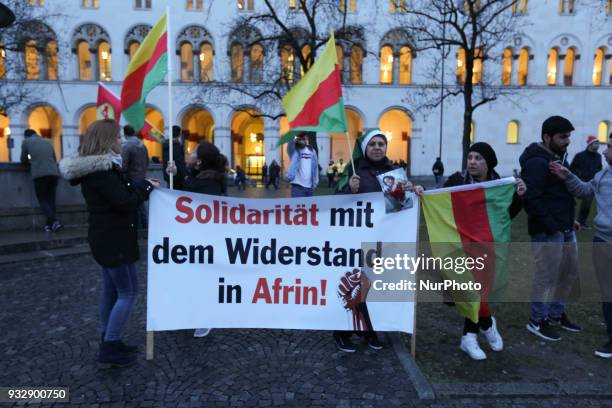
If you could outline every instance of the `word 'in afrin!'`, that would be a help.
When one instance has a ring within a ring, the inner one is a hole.
[[[254,304],[259,302],[260,300],[267,304],[279,304],[316,305],[326,306],[326,292],[327,280],[320,279],[320,286],[302,286],[301,279],[295,278],[295,285],[282,285],[282,278],[276,278],[270,290],[268,282],[266,278],[259,278],[252,301]]]

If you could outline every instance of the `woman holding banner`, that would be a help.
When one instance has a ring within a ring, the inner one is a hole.
[[[102,368],[127,366],[135,362],[137,347],[124,344],[121,339],[124,328],[128,320],[137,292],[137,281],[136,262],[139,258],[139,251],[137,239],[138,209],[143,202],[147,200],[152,189],[159,186],[159,181],[150,179],[129,182],[122,173],[120,126],[114,120],[107,119],[94,122],[86,131],[77,156],[60,161],[60,172],[73,185],[80,184],[89,214],[88,240],[94,259],[101,265],[103,273],[103,284],[100,305],[101,331],[102,335],[99,349],[98,362]]]
[[[357,141],[354,154],[354,167],[347,166],[348,171],[339,182],[336,193],[341,194],[354,194],[376,192],[382,192],[382,188],[377,176],[395,169],[392,163],[386,156],[388,145],[386,135],[379,129],[374,129],[369,131]],[[382,349],[382,345],[373,329],[365,300],[369,286],[369,280],[360,270],[356,269],[342,277],[338,292],[346,309],[352,311],[355,332],[349,331],[335,331],[333,335],[335,343],[339,350],[346,352],[354,352],[358,349],[351,341],[352,333],[363,333],[369,347],[375,350]],[[422,191],[422,186],[415,186],[414,190]],[[359,285],[361,290],[355,292],[354,287]],[[353,298],[355,293],[359,293],[357,299]],[[413,188],[410,184],[407,188]]]
[[[482,283],[481,300],[477,323],[465,317],[464,330],[460,345],[461,350],[465,351],[473,360],[481,360],[486,359],[486,355],[479,345],[477,339],[479,331],[483,334],[493,351],[501,351],[503,347],[503,341],[497,327],[496,321],[491,312],[487,299],[492,286],[492,279],[485,278]],[[501,178],[494,169],[498,163],[495,152],[489,144],[483,142],[479,142],[472,145],[468,152],[466,172],[457,172],[450,176],[443,187],[450,187],[483,182]],[[526,193],[526,185],[521,179],[517,179],[516,191],[513,197],[512,203],[508,209],[510,217],[514,218],[522,208],[521,197]]]

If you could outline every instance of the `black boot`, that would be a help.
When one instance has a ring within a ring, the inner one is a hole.
[[[131,354],[120,351],[121,341],[107,341],[100,343],[99,355],[98,358],[99,368],[127,367],[136,361],[136,355]]]
[[[118,346],[121,352],[128,353],[137,353],[138,351],[138,346],[127,345],[120,340],[119,340],[119,346]],[[100,342],[104,342],[105,332],[102,332]]]

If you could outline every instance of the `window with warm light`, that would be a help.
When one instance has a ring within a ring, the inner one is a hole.
[[[261,83],[263,80],[264,56],[264,51],[263,47],[259,44],[255,44],[251,46],[250,55],[250,68],[249,79],[251,83]]]
[[[393,60],[394,62],[393,49],[389,46],[382,46],[380,53],[380,84],[389,84],[393,83]]]
[[[361,84],[363,81],[362,73],[363,63],[363,57],[364,53],[363,49],[358,45],[354,45],[351,47],[350,66],[350,80],[352,84]]]
[[[237,7],[239,11],[250,11],[254,10],[254,0],[238,0],[237,3]]]
[[[354,13],[356,12],[357,4],[357,0],[344,0],[340,0],[340,9],[342,13],[348,12],[349,13]],[[347,1],[349,6],[347,11],[346,7]]]
[[[606,0],[605,11],[607,15],[611,15],[612,13],[612,0]]]
[[[152,0],[135,0],[135,9],[151,9],[152,7]]]
[[[393,13],[406,13],[407,11],[407,3],[406,5],[407,0],[390,0],[390,12]]]
[[[518,144],[519,142],[519,123],[516,121],[510,121],[507,128],[507,143],[510,144]]]
[[[133,41],[129,44],[128,49],[128,53],[130,61],[131,60],[135,54],[138,49],[140,45],[141,44],[137,41]]]
[[[286,45],[281,48],[280,58],[281,60],[281,81],[288,84],[292,84],[294,80],[294,56],[292,47]]]
[[[45,79],[52,80],[58,80],[58,50],[57,41],[52,40],[47,43],[45,51],[46,57],[47,78]]]
[[[27,0],[29,6],[44,6],[45,4],[45,0]]]
[[[311,48],[309,44],[305,44],[301,49],[302,57],[306,63],[307,69],[306,71],[310,69],[312,63],[309,59],[309,57],[311,53]],[[303,66],[300,66],[300,69],[301,77],[303,77],[305,72]]]
[[[82,8],[91,8],[95,9],[99,8],[99,0],[82,0]]]
[[[231,47],[231,78],[232,82],[243,82],[244,60],[244,47],[240,44],[233,44]]]
[[[186,10],[189,11],[202,11],[203,9],[203,0],[186,0]]]
[[[80,41],[77,45],[77,53],[79,68],[79,80],[92,80],[92,70],[91,53],[89,48],[89,44],[85,41]]]
[[[472,83],[474,84],[478,84],[482,81],[483,69],[483,59],[484,57],[482,48],[477,48],[474,53],[474,61]]]
[[[480,11],[480,0],[464,0],[464,11],[467,15],[468,14],[472,11],[476,13]]]
[[[103,41],[98,44],[98,52],[99,74],[99,81],[111,81],[111,51],[109,43]]]
[[[465,84],[466,74],[466,60],[465,51],[462,47],[457,51],[456,60],[456,79],[457,83],[461,84]]]
[[[471,122],[470,127],[470,143],[474,143],[475,139],[475,126],[474,122]]]
[[[547,85],[553,86],[557,84],[557,77],[558,55],[558,51],[556,48],[552,48],[549,53],[547,65]]]
[[[208,82],[213,81],[213,46],[209,43],[203,43],[200,47],[198,58],[200,68],[199,72],[201,77],[199,78],[201,82]]]
[[[336,45],[336,54],[337,61],[339,68],[341,81],[344,82],[344,74],[343,76],[344,70],[344,51],[341,45]]]
[[[181,75],[181,81],[186,82],[192,82],[194,79],[193,49],[192,45],[187,42],[180,46]]]
[[[303,0],[289,0],[289,7],[290,11],[297,11],[302,9],[302,1],[305,1]]]
[[[400,48],[399,64],[399,80],[400,84],[411,84],[412,80],[412,51],[408,46],[404,46]]]
[[[529,66],[530,53],[528,48],[522,48],[519,54],[518,67],[518,71],[517,82],[519,86],[523,86],[527,85]]]
[[[26,78],[28,80],[39,80],[39,63],[38,52],[35,40],[30,40],[26,42],[25,49],[24,58],[25,56]]]
[[[603,69],[605,60],[605,53],[603,48],[598,48],[595,55],[594,60],[592,78],[592,84],[595,86],[602,86]]]
[[[607,121],[601,121],[598,126],[598,139],[601,143],[605,144],[608,143],[609,133],[609,125]]]
[[[564,86],[572,86],[573,84],[574,69],[575,61],[575,50],[572,48],[568,48],[566,54],[564,61]]]
[[[574,0],[559,0],[559,13],[562,14],[570,14],[574,13]]]
[[[506,48],[503,53],[502,60],[502,83],[505,87],[511,85],[512,72],[513,56],[513,50],[510,48]]]
[[[516,16],[517,15],[526,15],[527,11],[527,4],[528,0],[513,0],[512,7],[512,14]]]
[[[2,42],[0,42],[0,80],[3,79],[6,73],[6,51],[4,47]]]

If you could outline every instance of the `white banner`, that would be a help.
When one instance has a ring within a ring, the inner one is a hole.
[[[382,287],[375,274],[359,271],[365,260],[385,253],[385,243],[417,243],[418,215],[418,199],[413,207],[386,214],[383,194],[340,195],[285,199],[247,199],[213,196],[156,188],[149,199],[147,331],[155,331],[200,328],[272,328],[337,330],[372,329],[378,331],[413,332],[414,306],[410,294],[390,301],[373,301],[372,292]],[[382,242],[378,251],[362,249],[362,244]],[[414,281],[414,275],[407,273],[399,278]]]

